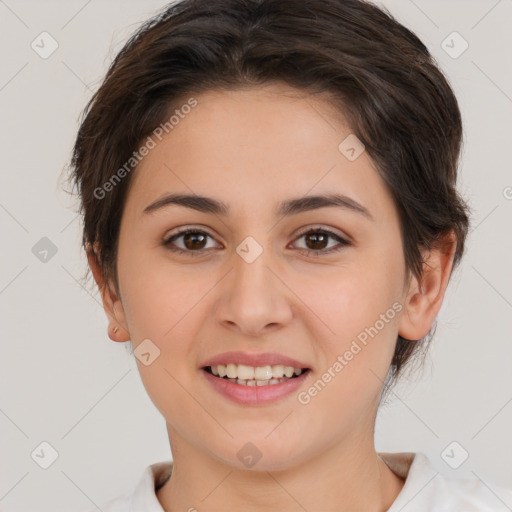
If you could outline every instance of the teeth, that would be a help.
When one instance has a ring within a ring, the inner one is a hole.
[[[265,385],[278,383],[291,377],[301,375],[302,369],[288,366],[278,365],[257,367],[253,367],[241,364],[237,365],[230,363],[226,365],[221,364],[210,367],[213,374],[220,377],[225,377],[232,382],[236,382],[240,384],[252,386],[255,385]]]
[[[254,370],[254,378],[257,380],[266,381],[264,380],[268,380],[273,377],[272,376],[272,370],[271,366],[265,366],[263,367],[256,367]],[[243,366],[239,364],[239,368],[243,368]]]
[[[276,365],[272,367],[272,377],[275,378],[282,378],[284,375],[284,366],[282,365]]]
[[[226,367],[226,369],[227,377],[233,379],[237,377],[237,373],[236,366],[233,364],[228,364]]]
[[[256,381],[254,380],[249,380],[237,379],[236,382],[237,384],[249,386],[254,386],[256,385]]]

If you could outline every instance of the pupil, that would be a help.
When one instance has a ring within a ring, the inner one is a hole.
[[[184,241],[185,245],[188,249],[201,248],[203,247],[199,245],[199,247],[195,244],[196,240],[193,240],[190,244],[191,239],[200,238],[203,243],[204,243],[205,236],[203,234],[197,233],[189,233],[184,236]]]
[[[314,240],[312,249],[320,249],[323,247],[319,247],[318,244],[322,245],[322,243],[325,243],[326,234],[316,233],[314,233],[309,235],[309,240],[313,239]],[[318,239],[321,239],[319,243]]]

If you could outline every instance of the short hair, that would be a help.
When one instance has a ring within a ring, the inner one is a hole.
[[[446,78],[425,46],[416,35],[402,25],[383,7],[361,0],[182,0],[166,6],[134,33],[114,59],[101,85],[84,109],[71,160],[71,178],[80,194],[80,213],[83,217],[83,247],[97,257],[104,277],[119,291],[116,261],[121,219],[133,172],[123,172],[123,178],[111,183],[145,138],[158,126],[168,121],[172,112],[191,95],[213,90],[235,90],[282,82],[308,94],[322,94],[341,112],[375,164],[391,195],[398,212],[407,275],[421,278],[423,266],[421,250],[440,247],[446,234],[454,232],[456,240],[453,268],[457,265],[463,253],[469,222],[469,209],[456,190],[457,167],[462,141],[461,115],[456,98]],[[395,379],[421,345],[398,336],[389,374]]]

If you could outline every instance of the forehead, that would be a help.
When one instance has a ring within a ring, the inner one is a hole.
[[[373,203],[390,199],[382,181],[365,151],[354,160],[350,161],[340,149],[340,145],[351,135],[351,130],[340,111],[332,107],[327,96],[311,95],[280,84],[258,88],[229,91],[210,91],[194,96],[197,103],[156,145],[140,163],[134,172],[129,201],[140,211],[165,192],[174,191],[219,197],[226,202],[255,205],[259,202],[265,203],[268,209],[283,198],[305,196],[309,191],[342,193],[361,203]]]
[[[327,135],[338,137],[350,130],[341,112],[333,107],[328,96],[314,95],[283,85],[267,85],[259,88],[250,88],[226,91],[216,90],[205,92],[196,98],[198,105],[172,130],[180,143],[197,147],[209,148],[213,155],[225,154],[227,149],[232,154],[237,154],[237,148],[246,156],[259,152],[259,160],[266,161],[267,154],[274,161],[279,155],[282,160],[294,159],[296,154],[305,153],[318,146]],[[331,143],[330,136],[322,146]],[[266,154],[260,151],[267,149]]]

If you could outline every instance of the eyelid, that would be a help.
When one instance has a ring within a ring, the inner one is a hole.
[[[208,228],[200,225],[186,225],[184,226],[177,227],[172,230],[167,231],[163,237],[164,241],[176,236],[185,234],[189,232],[202,232],[215,239],[216,237],[209,232]]]
[[[305,228],[300,230],[295,236],[297,238],[312,231],[324,231],[330,234],[337,236],[343,240],[347,243],[352,243],[352,240],[350,236],[331,227],[319,224],[317,225],[314,224]]]
[[[352,242],[351,237],[347,234],[338,232],[332,227],[319,224],[314,224],[302,229],[297,233],[293,236],[296,238],[315,230],[322,230],[333,234],[343,239],[347,242]],[[163,238],[164,240],[168,240],[174,236],[185,234],[189,232],[199,231],[208,234],[211,238],[215,238],[208,230],[208,229],[200,225],[187,225],[182,228],[175,228],[175,232],[171,234],[165,234]]]

